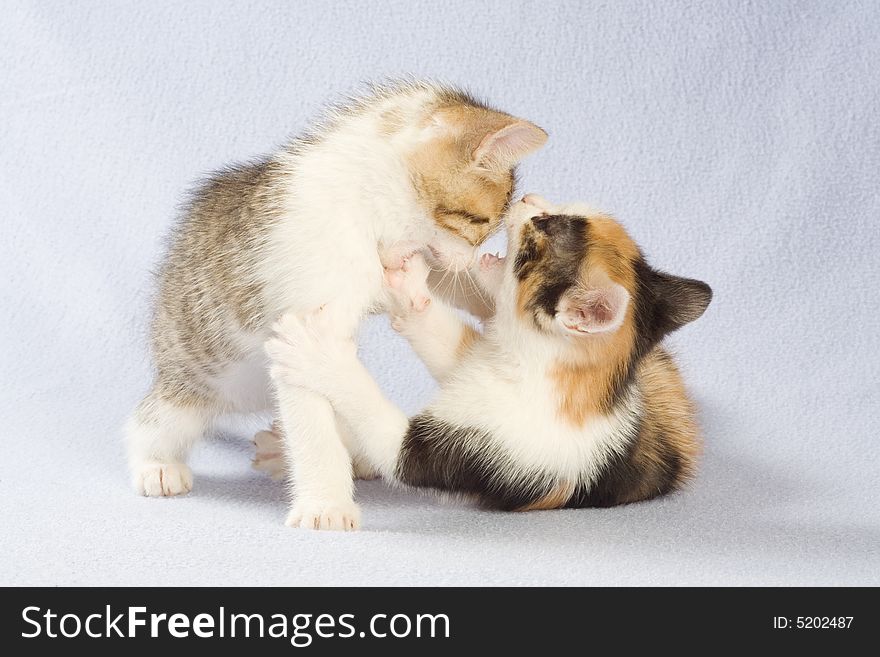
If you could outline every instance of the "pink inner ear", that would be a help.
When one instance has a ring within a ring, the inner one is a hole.
[[[483,139],[473,155],[474,161],[484,166],[495,166],[507,168],[515,164],[525,156],[541,147],[547,139],[547,135],[542,129],[527,121],[519,121],[487,135]]]
[[[629,293],[623,287],[615,283],[611,283],[606,287],[596,289],[576,291],[564,299],[557,314],[560,320],[566,329],[580,333],[593,334],[611,332],[616,330],[623,324],[629,299]]]

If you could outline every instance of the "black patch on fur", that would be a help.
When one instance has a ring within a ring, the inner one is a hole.
[[[635,380],[639,362],[640,360],[631,356],[627,362],[613,376],[608,389],[602,400],[601,408],[606,412],[610,412],[621,400]]]
[[[533,264],[538,261],[540,257],[540,253],[534,237],[531,232],[527,232],[521,238],[521,242],[516,254],[514,262],[514,272],[518,280],[524,280],[532,269]]]
[[[524,507],[546,495],[552,488],[552,483],[542,481],[538,475],[529,473],[515,474],[518,470],[509,459],[498,450],[490,434],[482,429],[453,425],[427,413],[423,413],[411,419],[408,430],[400,450],[396,467],[396,479],[411,486],[432,488],[449,492],[475,496],[483,506],[500,510],[511,511]]]
[[[521,470],[485,429],[457,426],[425,413],[412,419],[398,456],[395,476],[405,484],[474,496],[485,506],[501,510],[524,509],[553,491],[559,483],[555,473]],[[565,507],[607,507],[650,499],[673,491],[680,483],[687,462],[665,435],[669,428],[638,420],[621,437],[627,446],[623,452],[611,456],[593,482],[579,484]],[[652,269],[639,254],[634,262],[635,282],[632,298],[636,335],[633,352],[612,387],[608,407],[619,404],[621,396],[635,381],[638,364],[667,334],[698,318],[712,300],[711,288],[700,281],[672,276]],[[535,275],[537,282],[534,298],[527,301],[527,308],[537,315],[540,310],[553,317],[562,294],[575,283],[591,245],[589,223],[585,218],[564,216],[537,217],[524,227],[514,262],[514,272],[520,281]]]
[[[426,413],[413,417],[398,456],[395,476],[400,482],[415,487],[426,488],[473,497],[484,507],[505,511],[522,509],[550,494],[559,483],[552,474],[538,471],[524,472],[498,449],[490,434],[483,429],[456,426]],[[630,429],[625,452],[612,456],[593,483],[579,485],[564,506],[568,508],[607,507],[647,500],[673,491],[679,482],[682,467],[681,456],[658,436],[646,436],[641,426],[637,424]],[[641,440],[652,440],[660,450],[660,461],[638,459]]]
[[[608,461],[600,474],[591,485],[580,485],[565,506],[571,508],[598,507],[608,507],[647,500],[672,492],[676,488],[681,475],[682,463],[680,454],[659,436],[647,436],[643,427],[638,424],[631,429],[627,448],[624,453],[615,455]],[[660,452],[659,462],[652,460],[639,460],[640,442],[651,439]]]
[[[540,282],[534,295],[527,305],[533,312],[541,310],[550,317],[554,316],[561,296],[577,281],[582,262],[589,257],[589,251],[593,244],[589,221],[583,217],[557,215],[535,217],[524,229],[514,263],[514,271],[520,282],[531,276],[539,276]],[[711,302],[712,292],[710,286],[701,281],[671,275],[655,270],[639,255],[633,264],[636,282],[633,298],[637,342],[633,362],[639,359],[668,334],[700,317]],[[608,249],[609,245],[603,243],[602,248]]]
[[[552,492],[559,482],[552,474],[538,471],[524,472],[496,447],[490,434],[483,429],[456,426],[426,413],[412,419],[399,454],[395,474],[397,479],[404,484],[474,497],[482,506],[503,511],[513,511],[527,507]],[[580,484],[564,506],[568,508],[607,507],[648,500],[672,492],[680,481],[682,466],[681,456],[659,436],[648,436],[637,423],[628,431],[626,451],[611,457],[593,484]],[[659,461],[639,458],[642,440],[651,440],[660,457]]]
[[[674,276],[653,269],[640,257],[633,263],[636,276],[637,288],[634,301],[635,323],[637,340],[635,357],[639,358],[646,354],[667,335],[700,317],[708,306],[712,298],[712,291],[709,285],[701,281]]]
[[[529,232],[525,233],[515,263],[519,266],[521,253],[530,261],[540,261],[530,268],[515,268],[520,281],[536,269],[534,275],[539,276],[540,282],[533,297],[527,305],[533,312],[539,309],[551,317],[555,315],[557,305],[562,294],[576,282],[580,268],[588,247],[588,226],[585,218],[565,215],[537,216],[530,223],[543,238],[544,248],[540,249],[533,245],[537,239]]]

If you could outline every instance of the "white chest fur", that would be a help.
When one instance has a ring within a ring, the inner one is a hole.
[[[632,389],[612,413],[590,417],[577,427],[560,415],[558,391],[547,376],[545,368],[502,364],[477,352],[469,362],[464,363],[454,380],[444,389],[430,411],[444,420],[457,425],[485,430],[516,466],[529,470],[539,469],[571,481],[592,481],[610,457],[625,450],[630,433],[640,414],[640,399],[637,390]]]

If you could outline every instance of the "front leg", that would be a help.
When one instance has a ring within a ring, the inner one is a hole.
[[[334,336],[320,310],[302,320],[291,314],[285,316],[277,326],[275,336],[267,342],[266,348],[273,361],[272,375],[275,380],[294,387],[305,388],[329,401],[335,411],[353,430],[359,454],[384,477],[390,479],[394,476],[398,452],[408,426],[408,418],[383,395],[378,386],[357,357],[353,342],[339,339]]]
[[[310,390],[293,384],[276,373],[281,366],[278,355],[269,348],[271,338],[266,347],[271,360],[270,370],[276,390],[285,457],[291,483],[293,503],[286,522],[289,526],[312,529],[349,530],[358,529],[360,522],[360,512],[353,500],[353,489],[351,460],[338,432],[336,418],[332,407],[326,398]],[[328,327],[330,331],[338,331],[337,322]],[[285,358],[297,358],[286,353]]]
[[[287,526],[311,529],[352,530],[360,527],[360,511],[353,499],[353,489],[351,460],[338,432],[333,409],[326,399],[308,390],[275,380],[287,466],[291,476],[293,503],[286,521]]]
[[[450,307],[440,300],[432,296],[427,284],[428,267],[420,255],[416,254],[405,260],[400,269],[386,270],[386,283],[389,313],[392,317],[392,327],[406,337],[419,357],[423,361],[434,378],[441,382],[447,378],[480,335],[476,329],[465,321]]]
[[[274,480],[279,481],[287,479],[289,475],[285,450],[285,441],[280,422],[274,421],[269,430],[261,430],[254,435],[253,440],[255,451],[252,468],[266,472]],[[372,467],[360,454],[358,445],[354,437],[354,431],[341,418],[337,418],[337,430],[343,443],[350,455],[354,479],[368,480],[377,478],[378,474]]]

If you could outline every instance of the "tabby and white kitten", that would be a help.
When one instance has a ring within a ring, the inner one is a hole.
[[[161,270],[152,326],[152,347],[157,371],[153,387],[127,424],[128,454],[135,488],[148,496],[176,495],[191,490],[193,477],[185,462],[190,448],[220,413],[263,411],[277,405],[294,483],[294,503],[287,522],[293,526],[355,528],[360,514],[352,498],[352,460],[362,456],[344,445],[346,429],[324,397],[282,382],[272,389],[264,346],[271,324],[286,312],[301,312],[332,300],[334,311],[327,319],[336,334],[352,336],[363,316],[382,305],[384,266],[399,266],[402,258],[417,249],[428,249],[443,267],[461,270],[472,262],[476,248],[499,224],[513,191],[515,163],[544,143],[547,134],[535,125],[490,108],[454,89],[423,82],[375,88],[369,96],[332,110],[323,124],[262,162],[229,168],[211,178],[195,193],[174,235]]]
[[[497,312],[481,336],[425,286],[426,267],[415,255],[403,269],[388,273],[394,322],[442,384],[437,399],[411,420],[385,398],[356,357],[354,344],[333,330],[327,319],[332,304],[301,319],[291,314],[283,317],[267,347],[274,360],[273,376],[287,385],[305,386],[329,399],[335,410],[352,426],[364,454],[383,477],[406,484],[473,496],[484,505],[504,511],[617,505],[648,499],[677,489],[692,475],[699,444],[693,408],[674,363],[659,343],[665,335],[700,317],[712,298],[707,284],[653,270],[624,229],[610,217],[577,205],[556,207],[531,194],[512,207],[506,218],[510,255],[502,259],[486,257],[481,261],[481,281],[495,296]]]

